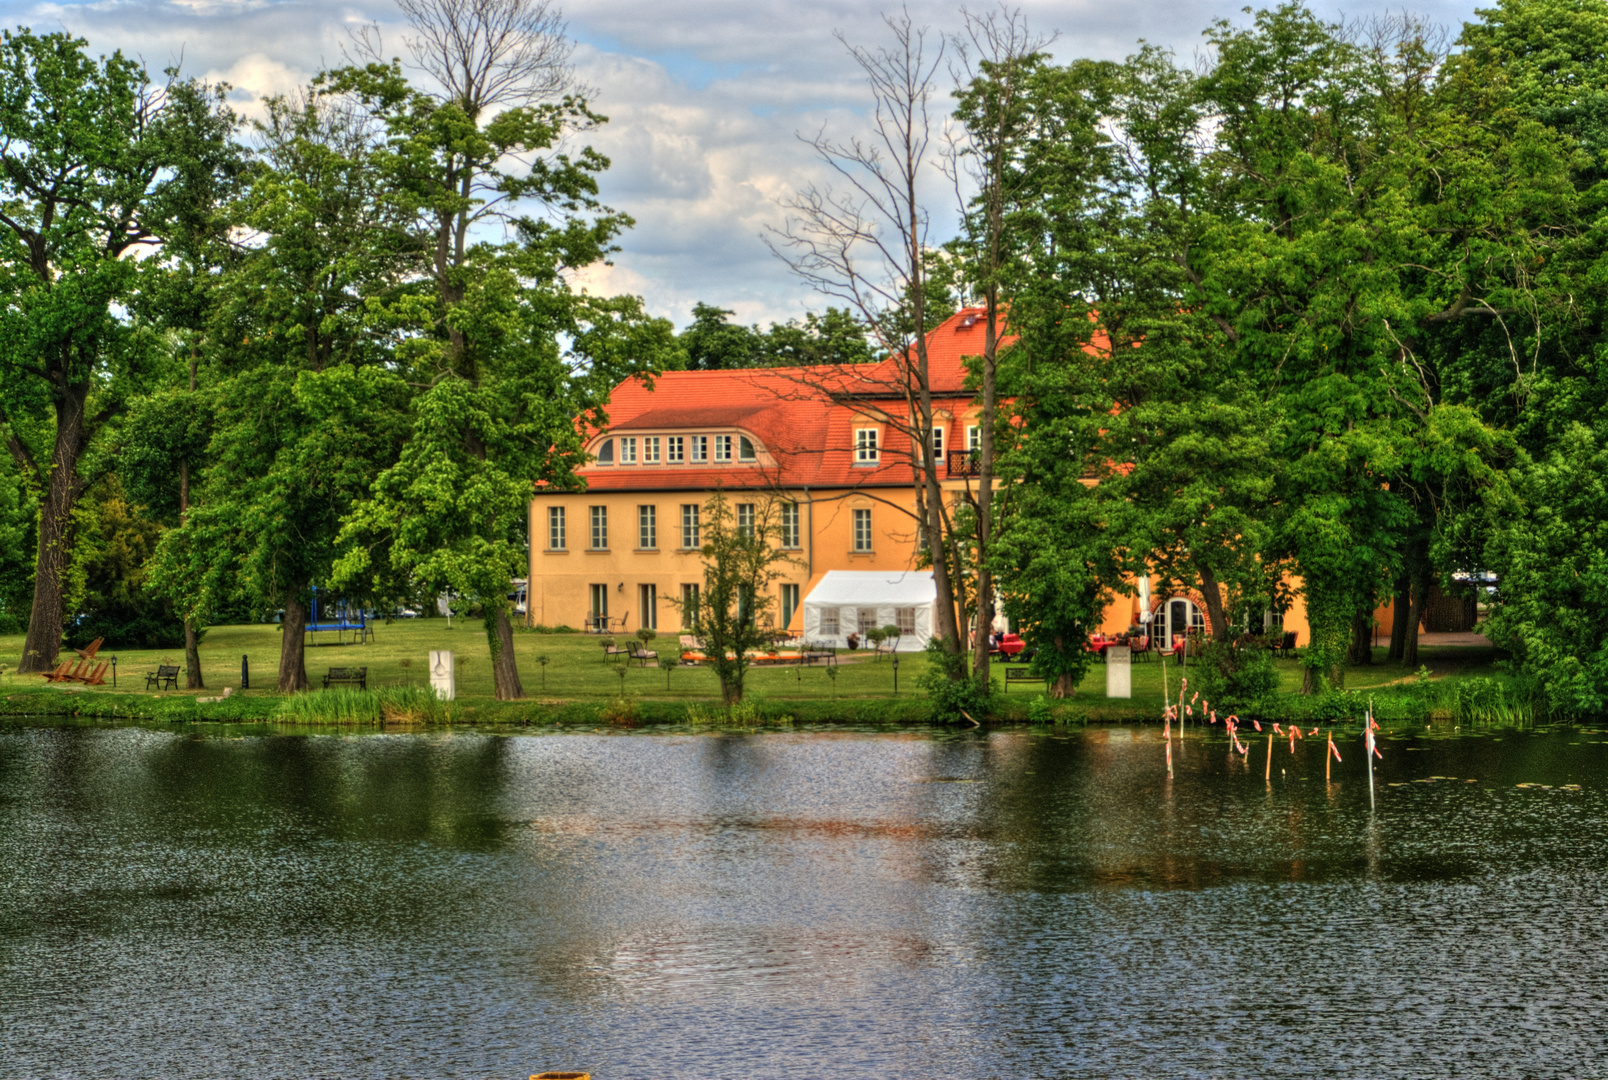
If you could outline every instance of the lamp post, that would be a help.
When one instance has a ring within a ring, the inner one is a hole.
[[[118,660],[115,654],[111,657],[112,679],[114,690],[117,685],[117,666]]]

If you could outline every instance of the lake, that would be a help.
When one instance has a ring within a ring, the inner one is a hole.
[[[1608,735],[1596,727],[1511,731],[1398,730],[1383,737],[1373,809],[1356,734],[1325,784],[1322,738],[1275,744],[1269,781],[1262,734],[1242,759],[1215,730],[1174,742],[1171,780],[1159,728],[1105,727],[1059,731],[262,735],[11,723],[0,727],[0,1076],[525,1077],[545,1069],[589,1069],[596,1080],[686,1077],[1569,1077],[1602,1072],[1608,1059]]]

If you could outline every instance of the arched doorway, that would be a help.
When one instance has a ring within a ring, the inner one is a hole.
[[[1163,623],[1162,648],[1170,650],[1174,645],[1176,639],[1184,638],[1190,630],[1204,631],[1205,622],[1203,612],[1186,596],[1173,596],[1167,600],[1162,609]]]

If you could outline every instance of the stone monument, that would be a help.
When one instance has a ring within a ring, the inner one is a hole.
[[[429,656],[429,673],[431,686],[438,698],[442,700],[455,700],[455,672],[454,653],[450,650],[431,650]]]
[[[1106,697],[1111,698],[1131,698],[1131,647],[1124,645],[1120,646],[1114,645],[1106,648]]]

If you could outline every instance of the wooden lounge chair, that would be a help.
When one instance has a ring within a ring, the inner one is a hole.
[[[77,656],[81,658],[90,660],[94,659],[103,642],[104,638],[97,638],[83,649],[75,650]]]
[[[47,682],[58,682],[63,681],[68,677],[68,672],[72,665],[72,661],[64,661],[51,671],[40,673]]]
[[[109,661],[100,661],[90,674],[83,680],[86,686],[94,686],[103,685],[106,680],[105,676],[110,665]]]

